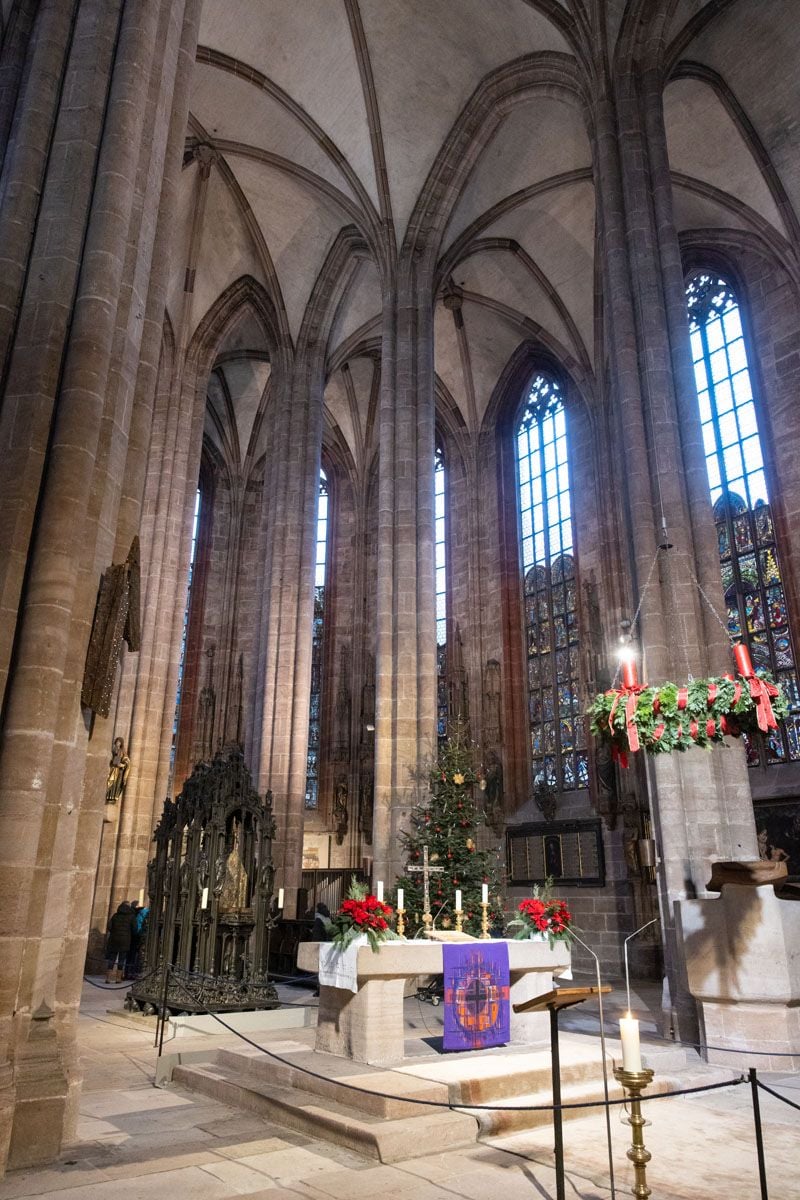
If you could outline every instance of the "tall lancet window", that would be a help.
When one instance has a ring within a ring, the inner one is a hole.
[[[765,472],[746,343],[737,296],[728,281],[714,273],[696,272],[687,285],[691,341],[709,483],[717,534],[730,637],[747,642],[755,668],[771,672],[784,688],[793,714],[759,746],[754,739],[745,742],[749,766],[800,759],[800,696],[787,608]]]
[[[442,447],[437,444],[435,452],[434,478],[435,484],[435,558],[436,581],[435,588],[437,657],[437,736],[440,743],[447,739],[449,708],[447,670],[447,567],[446,544],[446,473]]]
[[[317,526],[314,605],[312,646],[312,673],[311,680],[305,809],[317,809],[319,801],[319,763],[321,716],[323,636],[324,625],[329,503],[328,481],[325,471],[321,469],[320,476]]]
[[[190,550],[187,596],[183,616],[178,678],[170,757],[170,781],[172,781],[179,723],[187,643],[187,638],[194,572],[201,505],[201,491],[199,487],[196,491]]]
[[[577,589],[570,496],[566,418],[559,386],[554,378],[538,373],[532,382],[516,431],[516,450],[522,571],[525,612],[529,735],[534,788],[548,787],[566,791],[588,786],[587,740],[579,693],[579,637],[577,607]]]

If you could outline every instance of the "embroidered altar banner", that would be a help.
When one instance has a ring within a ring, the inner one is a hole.
[[[444,1050],[459,1050],[480,1049],[503,1044],[510,1040],[510,987],[508,945],[503,942],[473,943],[443,945],[444,1007]]]

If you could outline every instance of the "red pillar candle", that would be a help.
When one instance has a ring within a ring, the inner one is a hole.
[[[750,678],[754,676],[754,670],[752,664],[748,647],[744,643],[734,644],[733,651],[737,670],[739,674],[745,678]]]
[[[638,686],[638,679],[636,663],[633,659],[627,659],[622,662],[622,682],[624,688],[634,688]]]

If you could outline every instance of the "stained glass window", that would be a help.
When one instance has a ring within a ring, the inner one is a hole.
[[[516,432],[516,450],[522,571],[524,583],[529,736],[534,789],[542,785],[568,791],[588,786],[587,738],[579,692],[579,635],[577,613],[577,589],[570,498],[566,417],[557,380],[539,373],[532,382]]]
[[[752,766],[800,759],[800,692],[764,467],[747,353],[738,300],[730,284],[718,275],[699,272],[690,277],[687,289],[691,341],[709,483],[717,534],[730,636],[747,643],[755,669],[771,673],[781,684],[791,704],[791,716],[760,745],[755,739],[746,739],[747,761]]]
[[[196,492],[191,539],[187,594],[183,617],[177,690],[170,756],[170,781],[173,774],[180,712],[185,661],[192,586],[196,554],[198,529],[201,505],[201,491],[199,487]]]
[[[329,507],[328,481],[325,471],[320,470],[315,569],[315,587],[312,644],[312,670],[311,681],[305,805],[306,809],[317,809],[319,798],[319,762],[321,715],[322,667],[323,635]]]
[[[435,565],[436,577],[435,590],[437,657],[437,738],[441,742],[447,739],[448,709],[447,653],[447,572],[446,549],[446,473],[444,459],[441,447],[437,445],[435,453],[434,479],[435,483]]]

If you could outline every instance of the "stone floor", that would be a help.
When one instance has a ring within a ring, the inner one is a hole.
[[[172,1086],[165,1090],[153,1088],[153,1033],[120,1015],[122,994],[85,986],[81,1033],[86,1074],[78,1143],[65,1152],[60,1163],[44,1170],[12,1172],[0,1183],[0,1200],[34,1196],[64,1200],[221,1200],[239,1196],[268,1200],[452,1200],[503,1196],[501,1200],[547,1200],[555,1195],[551,1132],[546,1128],[386,1167],[324,1142],[303,1137]],[[652,1102],[645,1139],[654,1156],[648,1174],[655,1200],[748,1200],[759,1195],[749,1087],[743,1085],[698,1096]],[[603,1200],[611,1195],[604,1117],[599,1113],[565,1125],[568,1200]],[[796,1200],[800,1162],[798,1111],[762,1092],[762,1110],[770,1200]],[[629,1132],[619,1108],[611,1111],[617,1196],[629,1195],[633,1180],[625,1155]],[[411,999],[407,1004],[408,1035],[421,1039],[436,1038],[441,1025],[441,1010]],[[800,1075],[763,1076],[778,1091],[800,1103]],[[591,1028],[593,1017],[589,1011],[575,1020],[583,1029]],[[657,997],[639,994],[636,1005],[640,1012]],[[687,1082],[697,1083],[697,1067],[687,1071]],[[613,1019],[618,1006],[609,1001],[607,1016]],[[733,1077],[747,1060],[730,1064]],[[305,995],[292,991],[292,1001]],[[651,1029],[659,1024],[651,1013]]]

